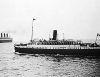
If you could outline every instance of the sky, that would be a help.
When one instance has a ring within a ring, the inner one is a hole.
[[[99,34],[100,32],[100,0],[0,0],[0,32],[9,32],[11,36],[12,38],[13,36],[14,41],[29,41],[31,38],[32,23],[32,19],[34,18],[36,19],[33,23],[33,29],[34,33],[33,38],[35,39],[39,38],[38,39],[44,38],[42,39],[48,39],[50,34],[50,37],[52,37],[53,30],[57,30],[58,32],[58,38],[61,39],[63,38],[63,32],[64,34],[64,38],[67,39],[95,39],[98,32]]]

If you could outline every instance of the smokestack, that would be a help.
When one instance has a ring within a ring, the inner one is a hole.
[[[1,39],[3,36],[1,32],[1,34]]]
[[[8,37],[8,33],[7,32],[6,37]]]
[[[53,39],[51,40],[56,40],[57,38],[57,30],[53,30]]]
[[[5,38],[5,34],[4,32],[4,36]]]

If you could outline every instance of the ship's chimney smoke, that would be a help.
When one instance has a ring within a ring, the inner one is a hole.
[[[56,40],[57,38],[57,30],[53,30],[53,39],[51,40]]]

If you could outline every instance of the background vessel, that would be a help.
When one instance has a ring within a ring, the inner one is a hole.
[[[10,37],[8,33],[1,33],[0,38],[0,43],[3,43],[12,42],[12,38]]]

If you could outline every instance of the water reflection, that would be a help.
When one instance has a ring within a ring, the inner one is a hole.
[[[40,76],[47,77],[62,77],[69,76],[73,77],[71,76],[78,77],[90,77],[97,76],[99,77],[100,65],[99,67],[100,63],[100,59],[96,59],[94,58],[92,59],[75,57],[69,56],[71,57],[67,56],[53,55],[23,55],[25,56],[20,56],[22,57],[26,60],[27,60],[26,62],[23,60],[20,61],[25,65],[23,65],[25,70],[23,72],[27,71],[28,75],[29,74],[32,72],[33,72],[31,76],[31,77],[35,76],[42,77]]]

